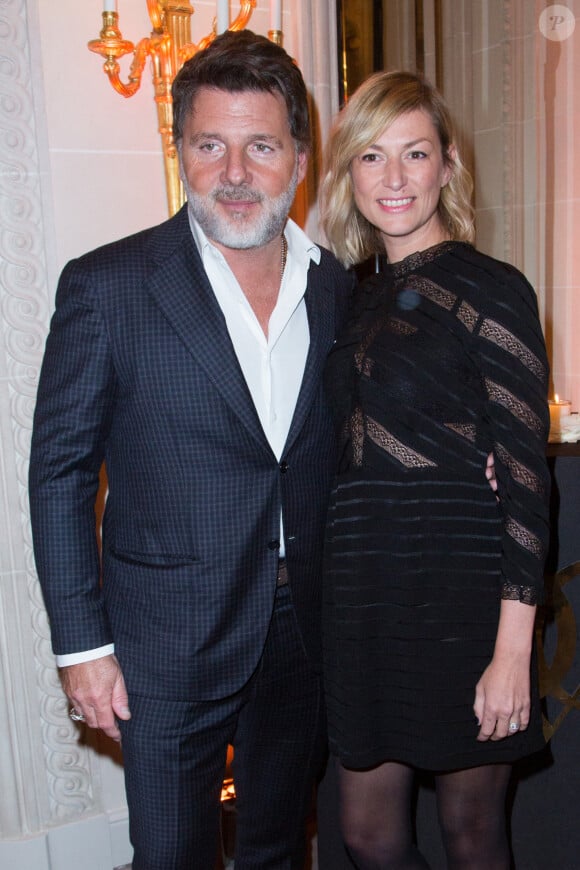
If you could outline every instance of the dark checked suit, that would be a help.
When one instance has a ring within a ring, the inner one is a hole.
[[[194,731],[202,719],[207,733],[198,744],[220,728],[212,722],[212,702],[237,696],[255,672],[265,647],[274,611],[285,611],[280,635],[299,626],[298,637],[315,669],[320,656],[319,616],[321,545],[333,451],[330,420],[321,393],[321,368],[335,336],[337,316],[351,284],[338,263],[324,250],[320,266],[310,264],[306,297],[311,341],[302,386],[281,462],[274,456],[262,429],[227,332],[225,322],[202,267],[184,209],[164,224],[97,250],[69,264],[63,272],[41,374],[33,437],[30,474],[31,511],[36,561],[51,624],[54,652],[61,655],[113,643],[129,690],[133,718],[123,737],[133,840],[149,837],[148,852],[187,803],[201,800],[190,783],[163,816],[174,786],[165,766],[173,765],[181,775],[193,762],[155,742],[164,724],[144,699],[162,699],[161,710],[177,709],[184,731]],[[102,590],[95,533],[94,505],[102,462],[106,462],[109,490],[103,523]],[[283,515],[290,588],[285,601],[275,606],[281,508]],[[275,669],[285,673],[285,649],[273,638]],[[136,767],[154,770],[155,791],[146,793],[151,776],[131,780]],[[141,821],[142,804],[154,801],[157,822]],[[133,867],[164,869],[161,860],[140,856]],[[201,858],[186,857],[170,866],[206,868]],[[137,720],[141,730],[133,751],[131,741]],[[207,764],[219,767],[224,762],[218,752]],[[299,729],[305,711],[298,710],[293,730]]]

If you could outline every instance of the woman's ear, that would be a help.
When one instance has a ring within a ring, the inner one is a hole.
[[[441,187],[445,187],[449,182],[453,176],[455,169],[455,165],[457,150],[454,144],[452,143],[447,150],[447,154],[444,163],[442,182]]]

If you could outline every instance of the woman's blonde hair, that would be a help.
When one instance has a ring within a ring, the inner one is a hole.
[[[384,129],[405,113],[420,109],[429,115],[439,136],[444,161],[453,168],[453,174],[448,184],[442,189],[439,204],[439,213],[443,224],[451,239],[472,242],[474,238],[474,213],[471,201],[473,185],[471,176],[454,147],[454,131],[449,111],[440,93],[419,76],[408,72],[375,72],[359,87],[339,114],[331,132],[326,152],[320,202],[322,225],[331,248],[340,261],[347,266],[361,262],[376,253],[384,253],[384,247],[379,232],[360,212],[355,204],[350,169],[352,161],[379,138]]]

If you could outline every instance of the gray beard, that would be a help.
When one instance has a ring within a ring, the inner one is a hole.
[[[215,242],[231,249],[248,249],[264,246],[276,237],[281,235],[294,199],[298,183],[298,161],[296,161],[294,172],[287,189],[277,197],[269,198],[247,186],[223,185],[204,196],[194,193],[182,177],[190,212],[199,224],[210,241]],[[244,214],[234,215],[230,220],[215,213],[215,205],[218,198],[231,201],[242,200],[250,200],[262,203],[264,207],[258,217],[248,219]]]

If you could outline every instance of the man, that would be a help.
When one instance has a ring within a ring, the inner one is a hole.
[[[233,743],[237,806],[236,868],[301,868],[304,854],[304,821],[323,746],[322,705],[318,672],[321,547],[332,462],[331,425],[322,396],[321,373],[351,281],[329,253],[316,247],[286,215],[306,170],[310,134],[306,90],[300,72],[282,48],[248,31],[223,34],[185,65],[174,83],[174,129],[189,204],[168,222],[70,262],[62,274],[40,382],[31,456],[30,493],[36,560],[52,628],[53,646],[74,716],[122,741],[135,870],[211,870],[216,856],[220,792],[228,743]],[[103,524],[101,587],[94,513],[100,466],[105,461],[109,488]]]

